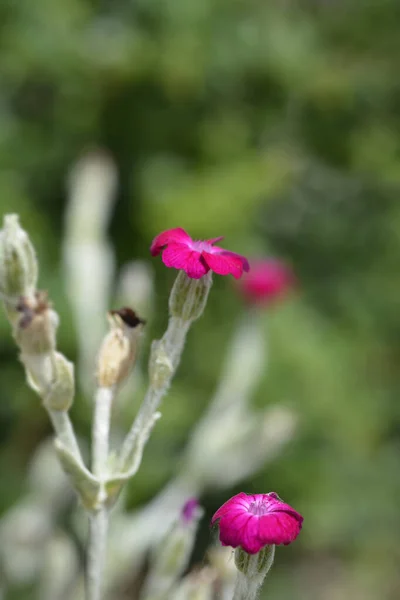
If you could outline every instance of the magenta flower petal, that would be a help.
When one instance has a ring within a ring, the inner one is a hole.
[[[250,265],[249,262],[246,257],[243,256],[233,252],[225,250],[222,250],[221,254],[227,257],[229,256],[236,259],[239,259],[242,265],[242,267],[243,271],[247,273],[250,269]]]
[[[194,251],[189,247],[187,245],[175,242],[171,242],[162,252],[162,260],[165,265],[170,268],[185,269],[187,264],[192,258],[193,253],[195,253],[195,258],[196,260],[200,258],[200,253]]]
[[[259,537],[263,546],[267,544],[288,545],[296,538],[300,531],[302,521],[292,514],[284,512],[283,513],[277,512],[272,514],[264,516],[259,519]]]
[[[219,524],[220,530],[220,538],[222,545],[236,547],[242,544],[243,538],[245,537],[244,533],[247,529],[249,522],[253,519],[251,514],[240,512],[239,513],[231,514],[228,519],[227,517],[222,518]]]
[[[209,253],[203,250],[202,255],[210,268],[217,274],[224,275],[232,274],[237,280],[241,277],[248,264],[245,258],[237,254],[225,251]]]
[[[221,241],[224,239],[224,236],[220,236],[218,237],[206,240],[207,243],[211,245],[212,245]]]
[[[229,500],[216,512],[212,519],[212,524],[219,522],[219,535],[221,543],[235,548],[239,546],[250,554],[258,553],[265,545],[273,545],[288,544],[295,540],[302,527],[303,517],[289,505],[283,502],[275,493],[250,495],[241,493]]]
[[[247,509],[250,506],[253,496],[247,494],[242,492],[226,501],[216,512],[212,518],[211,523],[212,525],[225,514],[228,513],[236,508],[239,510]]]
[[[168,267],[184,270],[190,278],[198,279],[204,276],[210,269],[218,274],[225,275],[231,274],[238,279],[249,268],[247,260],[243,256],[213,246],[213,244],[221,240],[222,236],[205,241],[198,241],[194,240],[181,228],[175,228],[164,232],[160,234],[153,240],[150,251],[153,256],[158,255],[163,249],[162,258],[164,264]]]
[[[184,229],[180,228],[174,228],[176,229],[171,229],[164,232],[155,237],[151,245],[150,250],[152,256],[156,256],[161,252],[162,248],[173,242],[184,244],[188,244],[192,241],[190,237]]]
[[[210,270],[207,264],[203,261],[201,256],[198,257],[197,253],[193,253],[184,270],[189,278],[198,279],[202,277]]]
[[[250,554],[254,554],[260,551],[266,544],[260,539],[259,532],[259,520],[256,516],[252,516],[248,523],[246,528],[242,532],[241,546],[246,552]]]
[[[198,252],[190,249],[182,244],[174,243],[170,243],[165,249],[162,254],[162,260],[167,267],[181,269],[185,271],[190,278],[198,279],[205,275],[209,271],[209,267],[201,259],[201,254]]]

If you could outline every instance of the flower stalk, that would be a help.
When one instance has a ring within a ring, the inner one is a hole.
[[[38,266],[35,251],[26,232],[21,228],[17,215],[6,215],[0,235],[0,288],[3,298],[5,311],[12,328],[13,336],[20,350],[20,359],[24,366],[28,384],[41,398],[52,423],[58,440],[84,469],[84,466],[76,436],[68,412],[74,397],[74,377],[73,366],[56,348],[56,332],[58,324],[58,316],[52,308],[46,293],[37,290]]]
[[[149,363],[149,386],[145,397],[138,414],[124,442],[119,457],[118,466],[120,473],[127,473],[130,477],[136,473],[140,465],[144,448],[153,427],[160,415],[158,411],[162,399],[168,390],[172,379],[178,367],[188,332],[192,323],[200,317],[205,307],[212,282],[211,272],[200,279],[190,279],[182,270],[178,275],[172,289],[169,302],[170,312],[170,317],[167,329],[161,340],[154,341],[152,345]]]
[[[110,475],[109,470],[109,441],[112,407],[117,395],[119,387],[126,379],[130,373],[135,363],[139,338],[144,323],[130,308],[124,308],[109,312],[110,331],[105,336],[101,346],[98,358],[97,371],[98,388],[95,396],[92,435],[92,471],[99,484],[98,492],[96,500],[89,515],[89,536],[87,582],[87,592],[88,600],[101,600],[102,596],[104,572],[106,561],[107,539],[110,506],[107,484]]]
[[[112,404],[115,396],[115,387],[99,387],[95,396],[92,441],[92,470],[100,484],[96,503],[89,515],[89,534],[87,580],[87,600],[101,600],[102,596],[104,573],[106,561],[108,526],[109,522],[109,510],[106,505],[107,495],[105,488],[105,483],[108,473],[109,441],[109,436]]]
[[[87,600],[101,600],[103,596],[104,578],[104,571],[106,562],[107,539],[109,520],[108,509],[104,506],[94,511],[89,515],[89,541],[87,557],[88,562],[87,571],[87,581],[86,596]]]

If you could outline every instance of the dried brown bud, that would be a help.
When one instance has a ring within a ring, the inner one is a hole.
[[[16,309],[21,315],[20,319],[17,321],[15,329],[15,338],[23,353],[23,354],[34,355],[52,352],[55,348],[55,335],[58,324],[58,318],[55,312],[51,309],[46,292],[38,290],[32,298],[24,297],[20,297]]]
[[[118,310],[113,310],[108,313],[108,318],[110,326],[110,330],[103,340],[100,350],[98,359],[97,372],[98,385],[101,387],[111,387],[119,384],[127,378],[135,363],[137,353],[138,343],[143,326],[145,322],[137,316],[135,312],[129,308],[125,307]]]

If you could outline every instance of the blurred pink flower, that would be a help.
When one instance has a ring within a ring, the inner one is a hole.
[[[199,508],[199,503],[197,498],[193,497],[188,499],[182,508],[181,513],[181,518],[185,524],[189,524],[194,518],[198,514]]]
[[[219,520],[219,538],[223,546],[241,547],[245,551],[250,554],[258,553],[264,546],[273,545],[289,544],[295,540],[302,527],[303,517],[290,506],[282,501],[275,492],[251,495],[241,492],[227,501],[214,515],[210,523],[215,524]]]
[[[219,237],[204,241],[193,240],[182,228],[174,228],[166,231],[156,236],[151,245],[150,250],[152,256],[156,256],[162,252],[162,260],[167,267],[184,270],[189,278],[198,279],[205,275],[210,269],[216,273],[222,275],[232,274],[237,280],[241,277],[244,271],[249,271],[249,265],[246,258],[238,254],[213,246],[224,237]]]
[[[249,304],[264,306],[279,298],[281,298],[295,285],[295,278],[292,272],[287,265],[280,261],[275,259],[260,259],[250,261],[251,271],[244,276],[239,285],[239,290]]]

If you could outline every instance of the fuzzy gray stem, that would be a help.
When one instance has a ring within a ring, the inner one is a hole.
[[[103,579],[106,561],[108,524],[109,518],[109,513],[105,503],[107,497],[104,487],[104,483],[107,476],[109,448],[109,436],[112,404],[115,392],[114,388],[99,387],[95,398],[92,437],[92,470],[102,485],[100,491],[98,499],[99,506],[89,515],[89,536],[87,578],[87,600],[102,600]]]
[[[99,387],[97,391],[95,400],[94,411],[92,437],[92,470],[95,475],[102,479],[106,477],[109,448],[109,435],[112,403],[114,395],[114,388]]]
[[[250,585],[246,577],[242,573],[238,573],[237,575],[234,592],[232,600],[255,600],[257,596],[258,586]]]
[[[108,510],[104,506],[89,516],[89,543],[87,557],[88,561],[87,570],[87,587],[86,596],[87,600],[101,600],[103,588],[103,578],[106,561],[107,538],[108,528]]]
[[[169,321],[168,328],[161,341],[165,350],[166,356],[166,360],[169,361],[171,368],[167,376],[162,377],[162,385],[154,386],[151,381],[143,402],[134,422],[123,444],[120,456],[119,467],[122,472],[129,468],[129,471],[136,471],[140,463],[143,449],[156,418],[156,412],[164,395],[166,394],[173,376],[179,363],[185,342],[187,333],[191,323],[175,317],[171,317]],[[153,380],[158,376],[154,373]]]
[[[77,458],[79,462],[83,463],[79,448],[72,424],[70,420],[68,412],[64,411],[48,410],[48,413],[57,437],[64,446]]]

